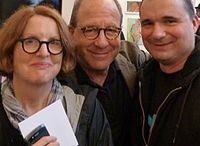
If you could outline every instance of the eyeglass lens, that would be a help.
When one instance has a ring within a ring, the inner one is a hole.
[[[22,47],[25,52],[30,54],[37,53],[35,52],[39,51],[40,48],[43,43],[45,43],[47,47],[49,53],[55,55],[59,54],[63,51],[62,48],[61,41],[59,40],[53,40],[48,42],[46,41],[40,41],[34,38],[28,38],[24,39],[21,39],[20,42],[22,43]]]
[[[116,39],[118,37],[121,30],[121,28],[110,27],[106,28],[90,27],[84,27],[80,29],[83,31],[83,32],[86,38],[91,39],[92,39],[92,40],[97,38],[99,35],[101,30],[105,31],[104,32],[105,37],[109,40]]]

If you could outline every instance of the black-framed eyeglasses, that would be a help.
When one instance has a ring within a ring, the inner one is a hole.
[[[48,52],[53,55],[57,55],[61,53],[62,53],[63,49],[62,44],[60,40],[42,41],[41,41],[35,38],[25,38],[23,39],[19,39],[19,43],[20,42],[22,43],[22,47],[24,51],[25,52],[29,54],[33,54],[39,51],[40,48],[43,43],[46,44]]]
[[[121,28],[111,26],[109,27],[104,28],[100,28],[93,26],[90,26],[86,27],[82,27],[81,29],[85,37],[90,40],[96,40],[94,39],[98,38],[99,35],[101,30],[105,31],[104,32],[104,36],[105,34],[106,39],[111,40],[116,39],[119,35],[120,31],[121,33]]]

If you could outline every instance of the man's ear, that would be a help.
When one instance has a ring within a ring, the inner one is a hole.
[[[71,36],[72,34],[73,36],[75,28],[71,25],[68,25],[68,29]]]
[[[199,26],[199,22],[198,17],[196,14],[195,17],[193,19],[193,26],[194,32],[196,32]]]

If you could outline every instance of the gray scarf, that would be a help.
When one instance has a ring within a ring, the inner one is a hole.
[[[6,79],[2,84],[1,88],[2,102],[7,115],[10,121],[15,128],[19,129],[18,127],[18,123],[24,120],[28,117],[22,106],[19,102],[15,97],[13,87],[12,82],[10,79]],[[49,95],[48,102],[47,104],[49,105],[55,101],[59,99],[63,100],[63,89],[61,85],[57,80],[58,79],[54,79],[51,91]]]

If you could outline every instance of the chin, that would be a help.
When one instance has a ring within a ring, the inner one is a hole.
[[[38,84],[45,84],[49,82],[52,82],[53,78],[51,77],[43,77],[45,76],[37,78],[36,78],[32,80],[33,83]]]
[[[108,70],[109,66],[108,66],[97,65],[92,67],[93,69],[94,70],[95,70],[99,72],[104,72]]]

